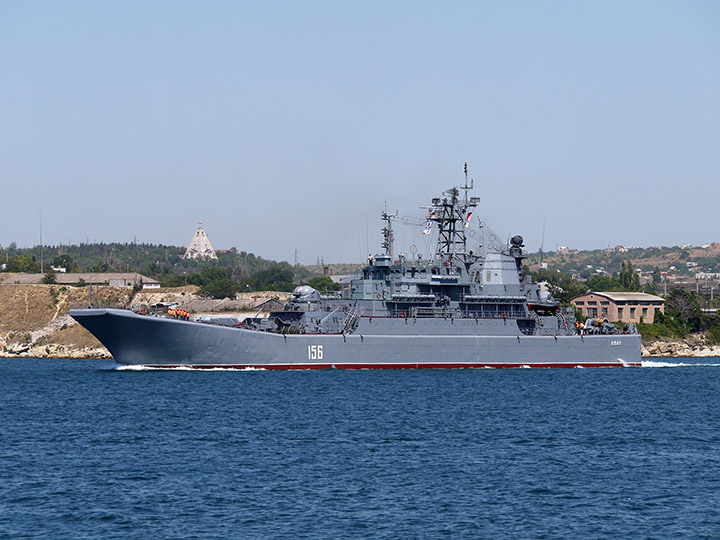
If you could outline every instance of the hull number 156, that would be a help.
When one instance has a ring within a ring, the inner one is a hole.
[[[308,360],[323,360],[323,345],[308,345]]]

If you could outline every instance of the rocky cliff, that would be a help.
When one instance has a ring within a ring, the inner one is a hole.
[[[90,288],[78,288],[55,285],[28,285],[9,284],[0,286],[0,356],[94,358],[111,358],[109,352],[88,332],[78,325],[68,314],[69,308],[85,306],[89,303]],[[94,302],[100,304],[129,305],[132,294],[131,290],[105,286],[94,286],[92,292]]]

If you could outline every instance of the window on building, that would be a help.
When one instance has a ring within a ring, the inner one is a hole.
[[[597,305],[597,302],[595,301],[588,301],[588,305]]]
[[[587,311],[587,316],[590,318],[596,318],[597,316],[597,308],[588,308]]]
[[[648,314],[648,308],[642,308],[642,314],[643,318],[646,318]]]
[[[603,318],[607,318],[608,312],[608,308],[604,307],[601,308],[601,313]]]
[[[618,311],[618,320],[622,320],[624,313],[624,308],[618,308],[617,313]]]
[[[579,306],[584,306],[585,304],[585,302],[583,301],[576,301],[576,305]]]
[[[601,305],[609,305],[609,301],[601,301]]]
[[[636,309],[635,307],[631,307],[630,310],[630,317],[631,319],[636,317]]]

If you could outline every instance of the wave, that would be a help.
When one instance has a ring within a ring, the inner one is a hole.
[[[142,365],[123,365],[114,367],[114,371],[182,371],[205,372],[217,372],[236,371],[240,372],[253,371],[267,371],[263,368],[246,367],[244,368],[226,368],[222,367],[204,368],[199,369],[187,366],[165,367]]]
[[[682,362],[668,362],[662,361],[644,360],[640,363],[642,367],[660,368],[677,367],[720,367],[720,363],[706,363],[694,362],[690,363]]]

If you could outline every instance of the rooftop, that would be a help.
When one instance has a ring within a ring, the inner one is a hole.
[[[87,284],[101,284],[121,280],[129,282],[148,284],[159,284],[160,282],[152,278],[137,273],[131,272],[129,273],[59,273],[55,275],[55,283],[61,285],[76,285],[81,279]],[[41,284],[46,274],[7,273],[9,274],[0,274],[0,283],[5,284]]]
[[[614,301],[660,301],[664,302],[663,298],[658,296],[639,292],[599,292],[591,291],[576,297],[571,300],[592,294],[603,296]]]

